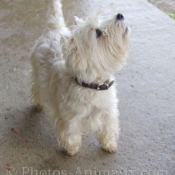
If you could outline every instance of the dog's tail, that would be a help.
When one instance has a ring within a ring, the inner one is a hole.
[[[47,28],[52,30],[53,28],[53,30],[56,29],[60,29],[64,27],[65,27],[65,23],[63,15],[62,8],[61,0],[51,0],[50,3],[50,4],[47,14],[47,19],[48,17],[47,24]]]

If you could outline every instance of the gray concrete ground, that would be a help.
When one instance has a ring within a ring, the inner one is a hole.
[[[119,107],[120,111],[121,133],[118,145],[118,151],[114,154],[110,154],[103,152],[94,136],[84,136],[82,146],[78,154],[73,157],[66,156],[57,148],[57,144],[51,120],[43,113],[35,112],[29,99],[29,93],[30,85],[28,77],[31,69],[29,62],[29,52],[35,41],[40,35],[44,26],[48,2],[50,0],[1,0],[0,7],[0,98],[0,174],[19,175],[50,175],[65,174],[88,174],[144,175],[175,175],[175,21],[161,11],[145,0],[120,0],[116,1],[112,0],[104,1],[106,0],[75,0],[73,1],[63,0],[65,18],[68,25],[73,24],[73,15],[85,16],[89,10],[94,8],[123,13],[132,30],[131,51],[129,55],[127,64],[122,71],[116,74],[116,80],[118,83],[118,95],[120,100]],[[12,127],[18,131],[18,135],[11,131]],[[28,139],[28,143],[24,142]]]
[[[171,17],[175,19],[175,0],[147,0],[150,2],[157,6],[157,7],[166,13]]]

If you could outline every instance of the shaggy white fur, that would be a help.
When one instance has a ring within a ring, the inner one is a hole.
[[[71,29],[66,28],[62,12],[61,4],[60,0],[53,0],[50,4],[50,8],[47,15],[48,19],[46,30],[37,42],[31,55],[32,73],[32,86],[31,90],[33,99],[36,106],[39,108],[43,106],[49,116],[53,118],[55,124],[59,146],[65,149],[69,155],[74,155],[78,150],[81,144],[82,135],[93,132],[97,133],[99,141],[103,149],[109,152],[115,152],[117,146],[117,142],[119,134],[119,123],[118,118],[119,114],[117,105],[118,101],[116,94],[115,82],[108,90],[97,90],[83,87],[74,80],[75,76],[80,84],[83,82],[90,83],[100,84],[108,80],[114,80],[113,74],[123,66],[129,47],[129,29],[125,24],[122,16],[113,16],[109,19],[100,22],[98,19],[98,15],[92,15],[84,21],[75,16],[76,25],[72,26]]]

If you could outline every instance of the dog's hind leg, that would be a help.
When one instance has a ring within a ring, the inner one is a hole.
[[[31,99],[33,102],[37,110],[41,110],[42,106],[40,100],[39,90],[38,75],[38,63],[35,57],[35,56],[34,52],[31,56],[31,60],[32,70],[30,77],[31,75],[31,85],[32,83],[31,92]]]
[[[36,82],[33,82],[31,89],[31,99],[32,99],[37,110],[41,110],[42,108],[42,106],[40,102],[39,92],[39,88]]]

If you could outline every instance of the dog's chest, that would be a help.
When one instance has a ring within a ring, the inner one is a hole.
[[[112,106],[112,104],[114,100],[114,96],[111,95],[111,91],[109,90],[104,91],[90,90],[93,92],[89,93],[85,93],[81,94],[80,101],[83,101],[84,102],[86,106],[91,106],[91,110],[93,110],[93,108],[100,109],[100,110],[104,110],[108,109],[111,104]]]

